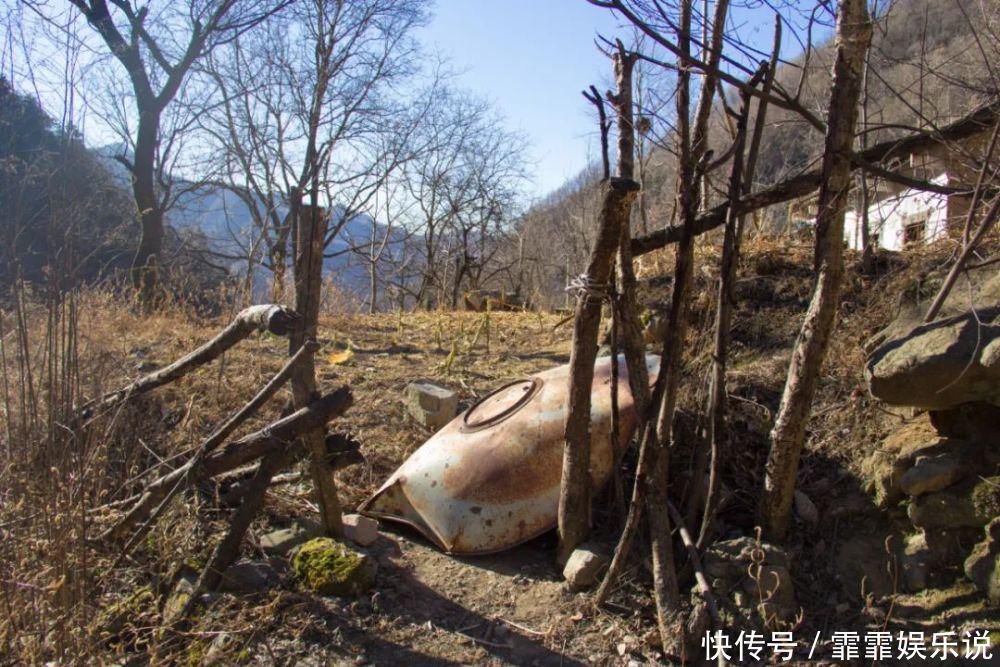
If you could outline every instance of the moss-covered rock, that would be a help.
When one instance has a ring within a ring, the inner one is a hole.
[[[189,572],[184,572],[179,575],[164,604],[162,614],[164,619],[167,623],[171,623],[179,618],[188,604],[194,594],[197,581],[197,576]]]
[[[984,523],[990,521],[995,517],[1000,517],[1000,476],[981,479],[975,486],[972,495],[972,502],[977,516],[985,519]]]
[[[971,553],[964,563],[964,569],[967,576],[975,583],[977,588],[987,596],[991,603],[1000,605],[1000,517],[996,517],[987,527],[985,539],[974,547]]]
[[[946,490],[921,496],[913,500],[908,507],[908,516],[915,526],[922,528],[941,528],[980,527],[984,526],[1000,513],[1000,476],[987,478],[975,479],[950,487]]]
[[[323,537],[310,540],[301,546],[293,558],[292,565],[295,575],[302,584],[309,589],[324,595],[346,596],[359,594],[368,590],[373,586],[377,567],[375,562],[365,554],[356,551],[344,544],[330,538]]]

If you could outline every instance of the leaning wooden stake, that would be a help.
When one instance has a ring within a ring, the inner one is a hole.
[[[289,354],[294,355],[309,339],[316,340],[321,296],[323,256],[328,219],[326,211],[320,207],[302,206],[297,217],[295,268],[296,310],[303,315],[302,327],[289,337]],[[333,468],[328,465],[323,430],[318,428],[301,436],[308,453],[317,502],[325,532],[331,536],[340,536],[342,532],[341,509],[337,493]],[[312,402],[317,394],[314,359],[312,355],[297,366],[291,380],[294,407],[301,408]]]
[[[693,487],[695,491],[689,505],[688,524],[698,526],[695,521],[698,514],[702,514],[697,545],[702,546],[709,532],[718,484],[718,474],[723,443],[726,405],[726,376],[732,315],[736,301],[734,291],[745,216],[738,215],[736,204],[744,190],[744,178],[752,179],[756,149],[751,145],[751,154],[744,156],[751,99],[748,92],[743,91],[740,110],[736,119],[734,146],[728,191],[730,205],[725,229],[718,285],[713,357],[709,381],[709,395],[707,416],[707,442],[710,449],[710,457],[702,449],[694,474]],[[763,128],[766,102],[759,106],[754,138],[759,140],[756,130]],[[753,86],[770,70],[767,65],[763,65],[747,84]],[[774,40],[780,45],[780,22]],[[702,483],[707,467],[709,479],[707,485]],[[776,48],[772,62],[778,57]]]
[[[144,521],[143,527],[136,531],[122,551],[126,553],[141,538],[148,528],[160,515],[174,495],[186,486],[185,482],[203,461],[205,457],[216,449],[243,423],[257,412],[262,405],[288,381],[294,368],[315,347],[315,343],[300,349],[270,381],[242,408],[234,414],[199,445],[192,456],[180,467],[155,481],[144,489],[142,494],[122,520],[107,533],[109,539],[120,539],[140,521]]]
[[[640,441],[639,454],[631,500],[620,539],[606,575],[595,595],[595,604],[602,605],[614,586],[631,550],[631,546],[640,524],[645,497],[649,453],[648,408],[650,398],[648,373],[645,362],[645,346],[638,314],[635,277],[631,251],[631,224],[624,224],[620,231],[617,265],[617,278],[620,290],[615,307],[616,323],[619,327],[628,369],[628,378],[636,413],[639,417],[636,429]],[[618,42],[619,57],[617,63],[625,63],[619,82],[618,92],[612,99],[618,119],[619,152],[618,175],[630,178],[634,175],[634,132],[631,78],[634,56],[630,59],[625,55],[623,45]]]
[[[639,188],[629,173],[623,177],[606,180],[599,220],[599,230],[586,272],[572,287],[577,295],[572,352],[564,453],[558,512],[559,542],[557,561],[563,564],[589,533],[590,509],[591,396],[602,304],[610,297],[609,286],[614,256],[619,246],[622,227],[629,224],[631,207]],[[619,125],[627,124],[629,128],[625,138],[620,135],[619,152],[629,164],[632,159],[632,149],[628,143],[631,136],[631,74],[636,56],[621,49],[615,56],[615,71],[619,98],[624,102],[619,107]],[[628,118],[621,118],[622,107],[627,107]]]
[[[599,232],[586,273],[572,286],[578,292],[570,366],[571,377],[558,516],[559,540],[557,559],[562,564],[586,537],[589,530],[590,508],[590,461],[591,395],[602,304],[607,293],[613,257],[618,243],[620,226],[626,218],[639,187],[633,180],[613,179],[604,184],[604,193],[599,222]]]
[[[231,521],[229,530],[221,542],[216,546],[208,563],[202,572],[182,612],[182,616],[188,616],[195,607],[202,593],[216,590],[222,581],[223,573],[238,558],[239,550],[249,525],[262,507],[266,492],[274,475],[290,463],[292,455],[286,450],[279,450],[269,454],[262,459],[241,503]]]
[[[645,358],[645,347],[637,300],[637,282],[634,270],[631,249],[631,215],[621,223],[617,254],[617,281],[620,293],[614,306],[628,369],[628,378],[636,415],[644,415],[649,398],[649,381]],[[637,55],[626,51],[619,39],[617,56],[614,62],[617,87],[617,92],[609,98],[617,115],[618,153],[617,171],[620,178],[634,179],[635,165],[635,138],[632,81]]]
[[[763,492],[758,509],[758,517],[766,539],[780,541],[784,539],[788,528],[800,456],[818,377],[834,327],[843,276],[843,229],[846,200],[851,184],[851,155],[864,60],[873,33],[866,0],[841,0],[837,14],[835,59],[816,223],[815,266],[818,275],[815,290],[794,347],[781,402],[772,432]]]
[[[203,456],[199,463],[188,470],[182,467],[172,471],[149,484],[122,521],[104,535],[102,539],[120,538],[127,534],[129,528],[141,521],[149,522],[150,511],[158,512],[165,503],[161,501],[168,494],[189,487],[197,482],[245,465],[274,451],[288,448],[300,434],[322,428],[327,422],[343,413],[352,403],[352,397],[348,387],[342,387],[260,430],[217,448]]]
[[[706,575],[704,571],[698,549],[685,525],[684,520],[672,502],[668,501],[667,507],[673,520],[677,526],[678,532],[687,551],[694,572],[700,595],[705,602],[710,616],[717,629],[721,629],[721,618],[719,614],[717,602]]]
[[[166,367],[142,377],[129,385],[89,402],[80,408],[80,414],[86,418],[101,410],[109,408],[120,402],[133,398],[176,380],[198,367],[213,361],[229,349],[256,331],[267,331],[284,337],[297,328],[301,320],[299,314],[281,305],[266,304],[249,307],[238,313],[231,323],[210,341]]]

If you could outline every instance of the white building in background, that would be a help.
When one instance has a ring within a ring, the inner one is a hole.
[[[896,251],[933,243],[962,228],[968,212],[970,197],[964,194],[948,195],[909,188],[881,179],[876,179],[869,188],[870,205],[867,210],[872,244],[876,247]],[[888,170],[937,185],[971,189],[970,183],[975,183],[978,170],[978,161],[985,150],[987,137],[992,133],[985,130],[955,144],[933,144],[908,154],[892,158],[884,166]],[[844,239],[848,247],[860,251],[863,247],[861,213],[856,207],[845,213]],[[860,200],[860,192],[855,187],[854,197]]]
[[[899,251],[909,246],[932,243],[944,237],[949,229],[963,221],[968,209],[967,198],[911,189],[905,189],[895,194],[884,195],[868,208],[869,227],[872,243],[878,247],[889,250]],[[849,209],[845,214],[844,230],[845,242],[852,250],[862,250],[862,220],[860,211]],[[949,186],[949,173],[943,173],[929,180],[936,185]]]
[[[910,188],[881,177],[869,177],[867,214],[870,238],[873,247],[894,251],[901,251],[927,245],[946,238],[960,235],[968,215],[972,192],[988,148],[994,127],[990,126],[965,138],[948,143],[933,143],[921,146],[907,153],[901,151],[880,163],[885,170],[920,181],[956,190],[956,194],[945,194]],[[786,232],[808,234],[813,230],[818,212],[818,192],[788,203]],[[859,187],[853,187],[844,221],[844,242],[851,250],[863,250],[862,217],[859,206],[862,195]]]

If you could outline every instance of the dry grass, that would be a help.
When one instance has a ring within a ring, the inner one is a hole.
[[[3,380],[0,390],[0,663],[110,662],[123,655],[152,657],[154,662],[204,662],[213,651],[225,663],[259,656],[277,662],[289,661],[310,645],[344,658],[364,649],[384,656],[416,646],[427,656],[465,661],[516,660],[516,653],[490,653],[490,645],[463,640],[459,621],[446,636],[424,625],[481,606],[494,615],[520,613],[519,622],[528,626],[557,618],[541,645],[580,658],[617,658],[618,637],[643,636],[649,611],[640,567],[625,581],[617,599],[637,609],[637,614],[577,614],[579,601],[559,593],[550,564],[536,565],[532,550],[511,555],[519,565],[497,560],[496,571],[460,564],[416,543],[406,542],[398,573],[415,572],[422,594],[392,592],[407,611],[323,600],[285,588],[254,597],[222,596],[184,632],[163,624],[162,599],[180,565],[201,566],[227,517],[206,488],[175,503],[133,555],[114,569],[115,549],[88,541],[109,517],[90,510],[129,495],[166,459],[203,439],[224,417],[241,406],[287,358],[286,342],[270,335],[248,340],[213,364],[85,427],[74,422],[72,406],[171,361],[211,336],[228,318],[207,321],[178,303],[151,317],[136,316],[112,294],[89,292],[58,301],[20,291],[20,299],[0,312]],[[409,380],[423,377],[457,390],[465,404],[505,382],[567,361],[571,326],[553,329],[561,314],[490,313],[488,331],[483,313],[417,313],[323,316],[321,323],[320,385],[326,390],[349,383],[356,404],[334,428],[354,433],[368,461],[338,474],[345,507],[358,504],[428,436],[405,415],[398,395]],[[811,251],[805,244],[756,238],[745,247],[730,380],[733,447],[723,478],[736,499],[722,519],[731,528],[747,529],[760,480],[767,434],[780,394],[789,349],[811,290]],[[897,294],[946,261],[951,249],[940,244],[925,255],[884,267],[881,276],[863,279],[849,272],[839,326],[821,384],[800,478],[806,492],[832,478],[834,491],[816,499],[822,512],[836,505],[838,494],[854,493],[857,468],[885,430],[863,388],[861,341],[892,319]],[[688,415],[701,405],[714,298],[714,267],[699,271],[682,404]],[[274,487],[251,536],[314,511],[307,483]],[[828,599],[801,581],[808,620],[828,617]],[[275,418],[284,402],[284,395],[243,428],[251,430]],[[663,303],[670,286],[659,282],[643,289],[645,303]],[[796,547],[807,561],[818,535],[798,535]],[[646,278],[669,264],[668,252],[646,262]],[[701,266],[713,267],[710,245],[698,246]],[[329,363],[330,356],[349,347],[354,352],[346,363]],[[539,609],[506,606],[510,599],[533,599]],[[523,571],[534,573],[527,589]]]
[[[12,310],[1,312],[3,378],[3,465],[0,477],[0,654],[23,663],[76,662],[136,649],[165,658],[175,649],[169,635],[157,630],[162,590],[180,563],[202,563],[225,518],[198,494],[175,504],[123,566],[111,571],[117,553],[88,541],[109,518],[91,510],[129,496],[169,458],[202,440],[224,417],[240,407],[281,365],[288,354],[285,341],[269,335],[246,341],[217,362],[86,426],[75,423],[73,406],[169,362],[203,342],[226,318],[207,323],[185,308],[173,306],[147,317],[136,316],[109,294],[89,293],[48,304],[23,292]],[[348,383],[354,388],[356,407],[336,428],[353,432],[363,443],[368,462],[339,474],[344,505],[352,508],[426,436],[403,412],[397,396],[408,381],[420,376],[454,388],[469,402],[502,379],[531,373],[566,360],[568,327],[553,332],[556,315],[491,313],[487,332],[482,314],[462,312],[323,317],[320,335],[325,346],[318,365],[321,389]],[[308,490],[299,486],[273,491],[268,512],[276,521],[313,513]],[[285,398],[280,396],[244,429],[251,430],[276,417]],[[331,364],[325,359],[348,344],[355,352],[346,364]],[[233,622],[249,610],[233,608]],[[123,628],[115,615],[127,617],[130,629]]]

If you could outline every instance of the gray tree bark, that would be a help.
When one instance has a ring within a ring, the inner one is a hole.
[[[873,32],[866,0],[841,0],[837,14],[836,35],[836,50],[819,196],[815,248],[816,287],[795,345],[780,406],[772,432],[763,493],[758,510],[758,517],[766,539],[780,541],[785,538],[789,523],[799,461],[818,377],[835,323],[843,275],[843,230],[845,206],[851,183],[851,150],[857,118],[864,62]]]
[[[316,340],[318,335],[318,321],[321,297],[323,256],[328,218],[327,212],[320,207],[302,206],[298,209],[296,241],[295,269],[296,309],[303,315],[303,326],[292,334],[289,341],[289,354],[293,355],[309,340]],[[339,537],[343,532],[341,512],[333,469],[328,464],[322,427],[303,433],[302,441],[308,454],[314,488],[323,526],[328,535]],[[291,381],[294,408],[301,409],[312,403],[318,395],[313,356],[296,365]]]
[[[591,394],[601,315],[602,299],[583,293],[578,298],[574,323],[573,344],[570,361],[571,371],[562,478],[560,489],[558,520],[560,541],[557,556],[558,563],[564,563],[573,551],[587,536],[590,526],[590,429]],[[620,48],[613,58],[617,92],[612,100],[618,113],[619,135],[619,177],[606,182],[599,222],[599,229],[586,274],[587,283],[607,292],[616,251],[620,246],[623,230],[629,227],[631,208],[640,186],[633,181],[632,74],[636,57]],[[644,374],[645,364],[643,359],[641,366]]]

